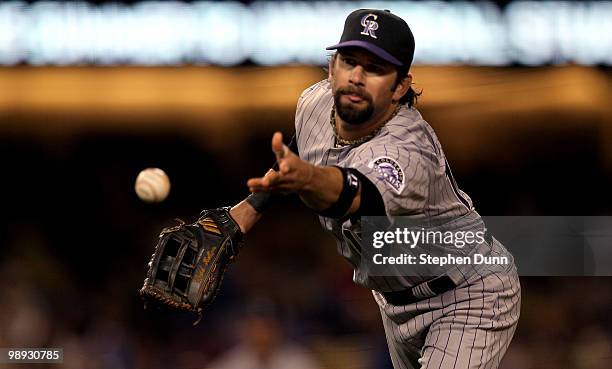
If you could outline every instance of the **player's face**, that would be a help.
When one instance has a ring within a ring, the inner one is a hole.
[[[355,125],[362,124],[383,115],[391,106],[397,74],[395,67],[391,64],[360,48],[348,48],[340,50],[330,66],[330,79],[337,113],[344,122]]]

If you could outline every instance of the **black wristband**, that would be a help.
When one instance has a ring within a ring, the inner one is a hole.
[[[329,208],[318,212],[319,215],[326,217],[340,219],[346,216],[351,206],[360,186],[360,182],[359,177],[355,174],[356,170],[351,168],[344,168],[336,166],[336,168],[341,170],[343,178],[343,186],[337,201]]]
[[[248,203],[259,213],[261,214],[268,208],[272,201],[273,194],[269,192],[257,192],[249,195],[245,200]]]
[[[360,206],[357,212],[352,216],[386,216],[386,211],[384,202],[379,190],[368,178],[359,171],[355,171],[355,174],[359,177],[361,187]]]

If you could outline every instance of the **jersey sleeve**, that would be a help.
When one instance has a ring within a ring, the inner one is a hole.
[[[386,212],[390,216],[409,215],[422,213],[429,195],[430,184],[432,176],[436,175],[437,161],[434,154],[426,148],[420,147],[411,142],[390,141],[366,144],[346,166],[357,170],[369,179],[379,191],[384,203]]]

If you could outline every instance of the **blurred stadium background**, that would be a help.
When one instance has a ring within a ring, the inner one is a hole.
[[[346,13],[358,7],[388,7],[412,25],[417,40],[415,86],[424,92],[417,106],[437,132],[460,184],[483,215],[609,215],[612,209],[609,192],[612,177],[612,2],[286,2],[6,2],[0,3],[0,161],[2,165],[0,233],[0,347],[64,347],[64,368],[261,368],[238,362],[238,346],[261,354],[279,353],[285,368],[390,369],[379,313],[370,293],[352,284],[350,266],[336,253],[334,240],[319,229],[317,218],[292,198],[276,206],[249,236],[241,256],[228,273],[221,294],[196,328],[190,316],[144,309],[137,295],[159,228],[173,223],[172,218],[193,219],[201,209],[232,204],[246,196],[245,179],[262,174],[274,160],[268,144],[275,129],[291,135],[296,99],[304,88],[325,77],[326,46],[337,41]],[[501,367],[505,369],[610,368],[612,356],[612,280],[608,277],[523,277],[523,307],[519,328]],[[166,202],[153,206],[138,201],[132,185],[141,168],[162,167],[172,179],[172,191]]]

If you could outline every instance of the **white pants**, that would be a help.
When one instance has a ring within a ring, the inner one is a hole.
[[[475,275],[455,288],[440,295],[403,306],[395,306],[388,303],[380,293],[372,291],[380,309],[392,362],[395,369],[454,369],[497,368],[512,338],[519,319],[521,299],[519,278],[514,267],[510,271],[502,273],[492,273],[484,276]]]

